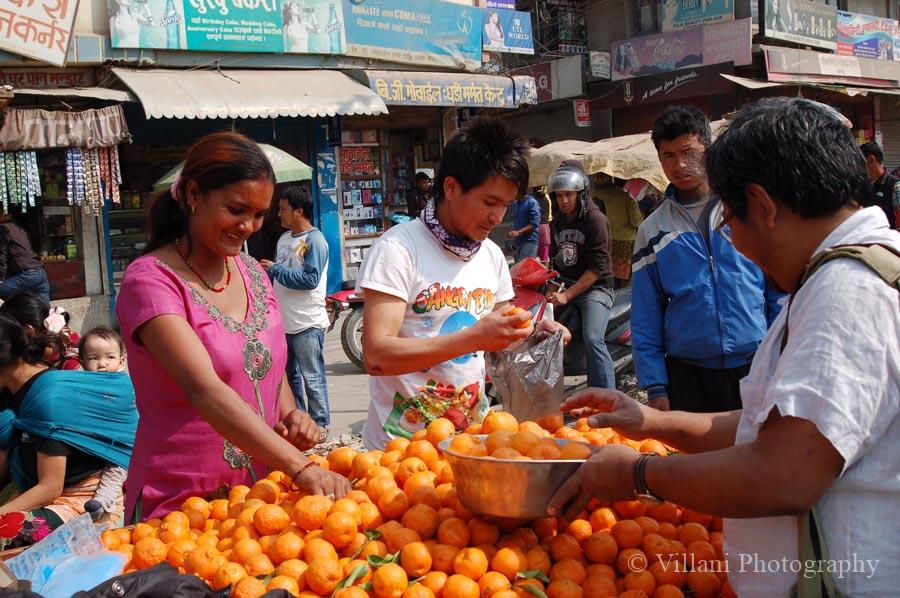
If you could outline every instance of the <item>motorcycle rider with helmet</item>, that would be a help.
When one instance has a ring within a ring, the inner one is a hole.
[[[565,324],[574,333],[580,329],[585,346],[587,363],[587,382],[589,387],[614,389],[616,385],[612,360],[605,342],[605,333],[613,304],[613,278],[611,262],[611,240],[608,219],[591,199],[589,179],[585,172],[576,165],[564,163],[548,179],[548,191],[552,200],[553,217],[550,254],[555,268],[563,278],[573,280],[573,284],[564,290],[546,293],[548,301],[558,307],[570,305]]]

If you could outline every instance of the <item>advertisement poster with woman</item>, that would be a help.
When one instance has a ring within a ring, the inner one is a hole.
[[[118,48],[148,48],[248,52],[343,54],[346,50],[346,42],[343,9],[341,0],[276,0],[272,2],[230,2],[223,0],[110,0],[110,26],[112,46]]]

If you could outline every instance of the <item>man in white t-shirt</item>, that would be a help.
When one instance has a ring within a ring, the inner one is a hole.
[[[791,296],[757,350],[749,374],[741,382],[742,410],[711,414],[654,411],[614,391],[589,391],[569,398],[562,409],[590,415],[590,426],[614,427],[632,438],[657,438],[688,454],[655,459],[621,445],[601,448],[561,489],[548,510],[570,516],[591,500],[664,499],[701,512],[725,517],[725,560],[709,564],[706,570],[727,571],[729,582],[739,596],[784,597],[800,578],[813,579],[812,595],[824,595],[818,573],[828,570],[839,593],[855,597],[896,595],[900,584],[900,510],[900,419],[900,293],[864,262],[846,256],[823,263],[808,276],[807,266],[815,255],[835,246],[879,244],[900,255],[900,233],[890,230],[884,213],[877,207],[860,208],[871,192],[865,166],[852,133],[831,108],[805,99],[771,98],[745,107],[712,146],[706,158],[710,181],[724,202],[724,213],[716,228],[732,238],[734,246]],[[830,558],[818,561],[802,554],[797,516],[813,509]]]
[[[326,238],[312,223],[313,203],[310,194],[305,188],[295,186],[286,189],[279,199],[279,214],[282,226],[290,229],[281,236],[277,244],[276,261],[260,260],[272,280],[284,322],[288,348],[287,372],[298,406],[309,413],[319,427],[319,442],[326,440],[330,421],[329,401],[323,352],[325,331],[330,324],[325,305],[329,253]]]
[[[525,189],[528,182],[527,141],[498,120],[477,117],[447,143],[433,187],[433,196],[417,219],[392,227],[373,245],[360,270],[356,287],[365,293],[363,355],[370,378],[370,408],[362,436],[365,446],[380,449],[394,436],[407,436],[439,416],[449,418],[459,430],[481,419],[489,407],[484,390],[485,374],[484,351],[498,351],[528,336],[533,330],[528,312],[508,316],[504,313],[514,293],[507,264],[501,249],[487,238],[492,228],[502,222],[506,209]]]

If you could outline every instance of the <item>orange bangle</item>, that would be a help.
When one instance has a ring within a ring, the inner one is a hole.
[[[314,461],[310,460],[307,464],[303,465],[291,479],[292,485],[292,490],[299,490],[299,487],[296,485],[295,480],[310,467],[318,467],[318,463]]]

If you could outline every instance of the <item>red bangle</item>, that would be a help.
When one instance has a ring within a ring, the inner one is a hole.
[[[303,465],[291,479],[292,485],[292,490],[299,490],[299,488],[295,482],[296,478],[305,472],[308,468],[313,467],[317,467],[319,466],[317,462],[310,460],[309,462]]]

